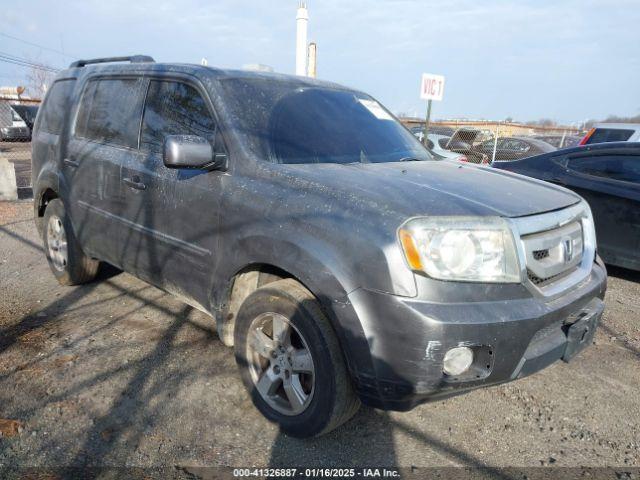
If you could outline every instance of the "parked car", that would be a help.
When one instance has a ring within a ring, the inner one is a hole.
[[[38,106],[34,105],[12,105],[13,109],[24,122],[31,132],[33,129],[38,110]]]
[[[537,135],[531,138],[541,140],[549,144],[558,149],[565,148],[570,148],[578,145],[583,137],[571,135]]]
[[[593,212],[598,240],[598,251],[606,263],[640,271],[640,143],[618,142],[578,147],[529,158],[515,162],[495,163],[496,167],[554,183],[573,190],[587,200]]]
[[[17,112],[13,104],[9,108],[11,123],[0,127],[0,141],[30,141],[31,137],[31,129],[27,126],[25,122]]]
[[[432,154],[442,159],[446,159],[481,164],[489,164],[488,157],[472,150],[470,144],[464,142],[454,134],[453,138],[449,136],[433,133],[429,129],[428,138],[426,146]],[[419,127],[415,127],[410,130],[418,140],[424,144],[424,131],[419,130]]]
[[[438,146],[442,149],[450,151],[465,156],[461,160],[472,163],[481,164],[489,164],[489,157],[481,152],[477,151],[473,147],[475,141],[480,132],[479,130],[464,128],[458,128],[451,137],[445,138],[441,135],[437,137]]]
[[[632,142],[640,142],[640,124],[626,123],[600,123],[591,128],[579,143],[579,145],[585,145],[601,143],[625,141]]]
[[[439,125],[430,125],[429,129],[429,133],[451,137],[455,133],[455,129],[451,127]],[[409,130],[417,136],[419,135],[423,136],[424,132],[424,124],[422,125],[413,127]]]
[[[0,127],[0,141],[22,141],[27,142],[31,140],[31,133],[30,129],[26,126],[6,126],[4,127]]]
[[[476,150],[486,155],[495,161],[506,161],[515,160],[549,152],[556,151],[556,148],[546,142],[529,137],[500,137],[497,141],[497,145],[495,145],[495,140],[488,140],[475,147]],[[495,159],[494,156],[494,147],[495,149]]]
[[[459,153],[451,151],[446,148],[452,138],[447,136],[437,134],[433,134],[429,133],[428,136],[427,146],[432,152],[437,154],[442,157],[452,160],[459,160],[466,161],[466,157]]]
[[[379,102],[362,92],[304,77],[258,72],[224,70],[197,65],[156,63],[148,56],[78,61],[59,74],[49,90],[37,119],[32,144],[35,219],[52,273],[63,286],[92,281],[101,262],[107,262],[165,290],[214,317],[220,340],[233,348],[241,376],[256,407],[289,434],[302,437],[326,433],[351,418],[362,402],[380,409],[407,410],[423,402],[524,377],[560,359],[567,361],[590,343],[604,307],[606,272],[597,256],[593,223],[587,203],[571,191],[490,168],[436,160]]]

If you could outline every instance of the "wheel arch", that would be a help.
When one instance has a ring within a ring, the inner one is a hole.
[[[263,255],[248,259],[232,270],[224,287],[216,290],[221,293],[213,301],[216,312],[218,334],[225,345],[232,346],[236,315],[243,301],[256,289],[273,281],[291,277],[309,290],[318,301],[322,310],[328,318],[337,336],[349,370],[355,378],[360,372],[373,372],[368,341],[356,312],[348,297],[349,293],[357,288],[346,277],[345,272],[339,268],[345,265],[337,261],[333,255],[324,256],[322,260],[307,249],[294,244],[280,245],[277,250],[264,247],[265,243],[261,241],[261,252],[274,252],[273,257]],[[313,252],[322,252],[322,249],[313,248]]]
[[[43,225],[43,219],[47,205],[54,199],[61,197],[60,190],[60,182],[58,176],[52,172],[48,171],[43,171],[40,175],[36,184],[37,186],[34,190],[34,218],[39,235],[42,235]]]

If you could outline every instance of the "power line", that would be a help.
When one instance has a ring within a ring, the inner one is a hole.
[[[0,52],[0,62],[8,63],[10,64],[47,71],[54,73],[58,73],[59,69],[45,65],[33,62],[23,58]]]
[[[13,64],[31,67],[44,70],[59,71],[59,69],[46,65],[30,61],[30,60],[4,53],[5,52],[0,52],[0,59],[4,60],[9,63],[13,63]]]
[[[74,59],[74,57],[60,50],[55,49],[48,47],[43,46],[39,44],[24,40],[14,36],[7,34],[3,32],[0,32],[0,36],[3,36],[22,43],[35,47],[55,53],[62,55],[69,58]]]

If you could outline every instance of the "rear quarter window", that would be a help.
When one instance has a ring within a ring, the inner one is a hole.
[[[606,156],[580,157],[575,157],[569,160],[568,167],[573,170],[587,175],[614,180],[635,183],[640,183],[640,156],[628,155],[610,155]]]
[[[65,116],[70,107],[70,103],[71,95],[76,83],[74,79],[56,81],[52,86],[45,100],[44,104],[41,108],[41,117],[38,124],[39,129],[48,133],[59,135],[63,127]]]
[[[587,144],[603,143],[610,142],[627,141],[635,131],[627,129],[601,128],[596,128],[594,132],[588,140]]]
[[[144,92],[144,81],[140,78],[128,79],[101,79],[89,81],[83,93],[76,121],[75,132],[76,136],[103,143],[133,148],[137,147]]]

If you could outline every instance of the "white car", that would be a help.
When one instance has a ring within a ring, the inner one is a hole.
[[[464,154],[454,152],[446,148],[452,138],[444,135],[436,134],[428,134],[427,147],[435,153],[441,156],[449,159],[453,159],[462,161],[466,161],[466,158]]]
[[[449,136],[437,134],[428,134],[427,148],[434,154],[441,158],[443,158],[461,161],[466,161],[465,155],[448,150],[445,148],[451,138]],[[414,135],[420,142],[424,144],[423,140],[424,138],[424,131],[419,128],[412,128],[411,130]]]
[[[579,145],[583,145],[599,143],[616,142],[636,142],[640,141],[640,124],[628,123],[601,123],[593,126],[579,143]]]

